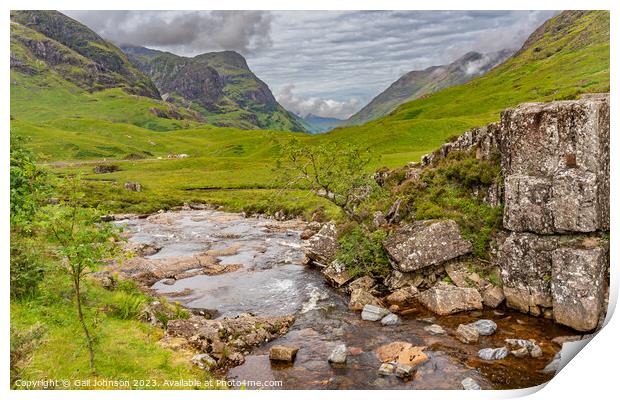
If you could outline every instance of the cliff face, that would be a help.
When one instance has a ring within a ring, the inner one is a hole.
[[[501,122],[467,132],[435,153],[424,157],[422,167],[429,166],[453,152],[475,150],[478,157],[485,157],[494,152],[499,152],[501,159],[501,172],[503,183],[493,197],[503,200],[503,232],[497,236],[498,256],[495,260],[500,269],[507,306],[530,314],[551,317],[557,322],[581,331],[590,331],[597,327],[606,310],[609,264],[608,234],[610,201],[609,196],[609,94],[604,94],[586,95],[580,100],[545,103],[527,103],[502,112]]]

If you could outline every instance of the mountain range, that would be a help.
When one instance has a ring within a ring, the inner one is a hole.
[[[329,131],[341,125],[346,121],[341,119],[328,117],[319,116],[311,113],[306,115],[303,119],[309,127],[309,133],[324,133]]]
[[[516,51],[505,49],[500,51],[489,53],[468,52],[464,56],[449,64],[429,67],[423,70],[416,70],[408,72],[392,84],[358,112],[345,121],[344,125],[359,125],[390,113],[399,105],[445,88],[465,83],[472,79],[484,74],[507,59]]]

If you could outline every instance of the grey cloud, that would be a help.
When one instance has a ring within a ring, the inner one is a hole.
[[[121,45],[131,45],[150,46],[170,50],[181,55],[190,55],[215,50],[234,50],[250,52],[271,47],[271,32],[272,14],[267,11],[65,11],[66,14],[84,23],[107,39]]]
[[[193,55],[212,50],[230,49],[242,51],[250,67],[279,97],[284,106],[296,112],[324,110],[332,116],[346,117],[356,101],[359,109],[406,72],[452,62],[469,51],[490,52],[507,48],[518,49],[530,33],[546,20],[557,13],[553,11],[278,11],[200,12],[174,11],[68,12],[71,16],[85,23],[103,36],[117,42],[131,40],[133,44],[149,46],[183,55]],[[341,114],[335,115],[337,108]]]
[[[351,98],[345,101],[339,101],[331,99],[326,99],[314,97],[300,98],[293,93],[296,85],[286,85],[281,91],[276,94],[276,98],[280,104],[289,110],[294,112],[304,117],[310,114],[320,115],[324,117],[343,118],[347,118],[357,111],[361,105],[359,99],[355,98]]]

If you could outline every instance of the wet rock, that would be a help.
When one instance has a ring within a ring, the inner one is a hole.
[[[380,347],[375,350],[375,353],[380,360],[384,363],[392,363],[408,365],[414,367],[428,361],[428,356],[422,351],[426,348],[422,346],[413,346],[411,343],[398,341],[387,344]]]
[[[303,248],[305,255],[311,262],[315,262],[323,265],[327,265],[335,255],[338,248],[336,223],[332,221],[323,226],[318,233],[311,237]]]
[[[609,228],[609,97],[545,103],[528,103],[503,111],[501,126],[502,131],[501,140],[502,170],[505,180],[504,227],[514,231],[526,231],[544,234],[559,232],[590,232]]]
[[[322,225],[318,222],[314,221],[307,224],[305,229],[302,232],[300,237],[303,241],[308,239],[320,231]]]
[[[491,335],[496,332],[497,327],[496,323],[494,321],[486,319],[482,319],[470,324],[473,327],[478,331],[479,335],[483,336],[487,336]]]
[[[202,317],[207,319],[211,319],[215,318],[218,314],[218,311],[213,309],[202,308],[198,307],[189,307],[188,310],[194,315]]]
[[[161,250],[161,246],[156,245],[147,243],[133,242],[127,242],[124,247],[126,251],[131,253],[136,256],[141,257],[151,256],[155,254]]]
[[[589,249],[567,248],[556,249],[552,254],[552,265],[551,290],[553,310],[553,314],[555,321],[581,331],[589,331],[595,329],[604,306],[606,281],[606,271],[608,266],[607,249],[599,247]]]
[[[141,192],[141,184],[137,182],[128,182],[124,184],[124,188],[127,190],[137,192]]]
[[[478,351],[478,357],[484,360],[490,361],[503,359],[508,355],[508,351],[506,347],[502,347],[498,348],[485,348]]]
[[[340,287],[348,283],[353,280],[353,276],[348,272],[342,264],[337,261],[333,261],[328,267],[323,269],[322,272],[326,279],[330,284],[335,287]]]
[[[406,379],[411,377],[414,375],[415,371],[415,367],[411,365],[406,364],[402,364],[398,363],[394,371],[396,375],[397,376],[402,379]]]
[[[294,347],[281,345],[275,345],[270,348],[269,353],[269,359],[273,361],[292,362],[294,361],[297,353],[299,349],[298,347]]]
[[[457,339],[464,343],[468,344],[475,343],[479,340],[479,334],[476,328],[469,324],[460,324],[456,331],[456,335]]]
[[[349,309],[354,311],[358,311],[363,310],[366,305],[371,305],[377,307],[383,307],[383,302],[378,298],[369,293],[366,289],[360,288],[358,289],[354,289],[351,293],[349,304]]]
[[[424,282],[424,278],[422,274],[412,273],[404,273],[397,270],[392,270],[389,275],[384,281],[384,283],[391,291],[395,291],[402,288],[409,287],[418,287]]]
[[[447,315],[463,311],[482,309],[482,298],[477,290],[472,288],[462,288],[442,282],[433,287],[420,293],[419,300],[424,306],[439,315]]]
[[[167,278],[160,281],[160,283],[167,285],[174,285],[176,283],[176,279],[171,278]]]
[[[362,320],[373,321],[378,321],[390,313],[387,309],[373,305],[367,304],[363,308],[361,316]]]
[[[419,295],[419,292],[417,288],[410,286],[405,287],[395,291],[386,297],[385,300],[387,304],[396,305],[403,307],[409,306],[416,303]]]
[[[380,367],[379,366],[378,374],[383,376],[387,376],[394,375],[396,368],[396,366],[392,363],[382,363]]]
[[[481,389],[478,383],[473,379],[469,377],[467,377],[461,381],[461,384],[464,390],[479,390]]]
[[[542,350],[538,344],[534,340],[516,339],[505,339],[507,346],[510,351],[515,357],[522,358],[528,356],[528,355],[534,358],[542,357]]]
[[[331,353],[328,359],[329,363],[336,364],[342,364],[346,363],[348,351],[346,345],[344,344],[340,344],[334,348]]]
[[[555,374],[556,373],[560,370],[561,364],[561,352],[558,352],[554,357],[545,367],[542,371],[544,373],[551,373]]]
[[[432,325],[431,325],[424,327],[424,330],[434,335],[442,335],[446,334],[446,331],[440,325],[434,324]]]
[[[481,290],[481,294],[483,301],[484,305],[491,308],[495,308],[499,306],[505,299],[504,291],[501,287],[493,285],[489,285]]]
[[[210,370],[217,365],[217,361],[210,356],[209,354],[203,354],[197,354],[193,356],[191,360],[193,364],[197,366],[199,368],[205,370]]]
[[[395,268],[402,272],[411,272],[432,265],[436,265],[459,256],[470,252],[472,248],[471,243],[461,237],[458,225],[452,220],[444,221],[418,221],[400,228],[382,242]]]
[[[399,325],[401,322],[400,318],[396,315],[392,313],[390,313],[381,319],[381,324],[384,326],[388,326]]]

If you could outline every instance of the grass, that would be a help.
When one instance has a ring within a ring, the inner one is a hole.
[[[575,17],[568,25],[558,17],[548,22],[548,31],[523,52],[479,78],[402,105],[389,115],[361,126],[338,128],[327,134],[313,136],[264,130],[241,130],[233,128],[218,128],[192,121],[180,121],[157,118],[149,112],[150,107],[159,106],[155,100],[129,95],[119,89],[90,93],[62,83],[54,75],[29,77],[13,72],[11,90],[11,133],[32,137],[31,146],[47,161],[122,159],[131,154],[148,159],[143,161],[120,163],[121,171],[104,175],[89,174],[91,166],[62,166],[53,170],[62,173],[79,170],[89,173],[87,178],[114,181],[93,183],[93,194],[98,196],[102,205],[112,210],[150,211],[191,200],[217,203],[231,210],[253,209],[262,210],[287,209],[310,213],[313,207],[326,204],[318,199],[311,199],[294,190],[279,197],[278,173],[275,167],[280,143],[294,137],[310,146],[327,142],[354,142],[361,147],[368,147],[374,156],[368,171],[384,167],[398,167],[436,149],[449,138],[474,127],[497,121],[502,110],[524,102],[576,98],[580,93],[609,91],[609,12],[599,11]],[[139,181],[145,190],[139,194],[123,192],[122,186],[125,181]],[[181,160],[156,159],[184,152],[191,157]]]
[[[86,299],[87,303],[86,318],[95,334],[95,372],[89,370],[87,350],[82,340],[83,334],[77,318],[68,277],[57,273],[47,276],[41,287],[41,293],[36,298],[11,301],[11,328],[17,331],[26,332],[32,327],[40,327],[43,333],[30,355],[31,359],[19,372],[19,378],[23,380],[69,379],[72,388],[76,388],[75,381],[83,382],[85,389],[97,388],[96,381],[126,381],[131,385],[123,389],[166,389],[165,381],[186,380],[196,380],[216,385],[211,376],[191,365],[191,353],[185,350],[172,350],[163,348],[156,342],[163,337],[163,329],[135,320],[136,314],[121,313],[117,310],[130,310],[136,307],[127,307],[125,303],[128,297],[146,302],[144,296],[127,284],[123,290],[107,291],[93,281],[87,281]]]

